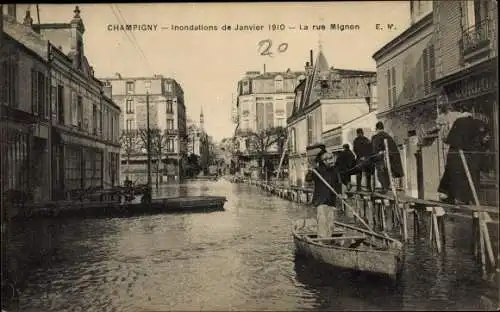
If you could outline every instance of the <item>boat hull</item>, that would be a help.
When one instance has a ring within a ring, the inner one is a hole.
[[[378,250],[362,248],[352,248],[326,244],[310,240],[306,235],[301,235],[295,227],[293,232],[294,242],[297,253],[320,262],[337,268],[348,269],[374,274],[387,276],[391,278],[396,278],[402,270],[402,251],[400,247],[387,248],[387,250]],[[336,223],[336,225],[343,225],[340,223]]]

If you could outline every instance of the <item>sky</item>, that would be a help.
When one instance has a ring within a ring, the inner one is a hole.
[[[231,114],[237,81],[242,78],[246,71],[263,71],[264,63],[267,71],[304,70],[304,63],[309,60],[309,50],[313,49],[316,56],[320,41],[329,65],[337,68],[367,70],[375,70],[375,63],[372,58],[373,53],[406,29],[409,25],[409,1],[376,1],[366,2],[358,1],[340,2],[276,3],[234,3],[106,4],[83,4],[79,6],[85,27],[84,40],[84,49],[89,62],[94,68],[96,77],[109,77],[119,72],[122,76],[149,76],[159,74],[176,79],[183,87],[188,116],[198,122],[201,107],[203,107],[206,131],[218,141],[233,134],[235,125],[231,122]],[[39,4],[40,23],[69,22],[73,16],[74,5],[59,5]],[[126,24],[157,25],[157,31],[132,31],[145,56],[133,44],[124,31],[108,31],[108,25]],[[171,24],[180,25],[217,25],[218,31],[171,31]],[[270,38],[274,56],[261,55],[258,43]],[[360,26],[360,30],[347,30],[342,32],[329,29],[329,24],[356,24]],[[236,25],[264,25],[264,30],[242,31],[233,30]],[[282,31],[268,31],[268,24],[284,24],[286,29]],[[312,25],[326,24],[327,30],[312,30]],[[279,53],[276,49],[282,43],[288,44],[286,51]],[[232,25],[232,31],[220,30],[223,24]],[[35,7],[31,5],[30,9],[36,24],[37,18]],[[300,30],[301,25],[307,25],[309,30]],[[394,24],[394,29],[388,29],[387,24]],[[383,29],[376,29],[378,23]]]

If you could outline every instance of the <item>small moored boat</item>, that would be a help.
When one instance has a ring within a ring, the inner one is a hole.
[[[402,244],[400,241],[347,224],[335,221],[335,230],[330,237],[318,238],[317,231],[317,223],[315,219],[295,220],[292,231],[295,245],[298,253],[335,267],[360,271],[388,276],[395,279],[402,270]]]

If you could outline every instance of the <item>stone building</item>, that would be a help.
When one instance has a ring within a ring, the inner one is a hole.
[[[48,42],[31,28],[31,19],[27,18],[25,24],[19,23],[16,19],[16,10],[15,5],[9,5],[2,11],[3,23],[2,43],[0,47],[0,125],[1,191],[2,195],[14,191],[20,191],[37,201],[50,199],[51,190],[50,149],[51,140],[50,133],[50,79],[47,48]]]
[[[266,72],[264,67],[264,72],[256,71],[247,72],[244,77],[237,83],[237,94],[235,115],[233,119],[237,125],[236,136],[240,152],[239,159],[239,163],[243,170],[248,171],[249,167],[258,168],[256,153],[249,145],[246,135],[249,132],[257,133],[266,129],[277,127],[286,127],[286,120],[290,115],[293,107],[294,95],[294,89],[304,77],[304,73],[291,71],[290,69],[284,72]],[[281,155],[279,154],[277,145],[270,145],[266,151],[269,157],[269,161],[276,167],[280,161]]]
[[[321,49],[314,63],[312,49],[310,55],[310,61],[305,65],[306,79],[302,80],[295,90],[295,99],[291,115],[287,120],[287,124],[289,140],[289,180],[290,184],[299,186],[303,184],[307,168],[306,147],[323,142],[324,133],[340,126],[344,123],[369,112],[372,107],[372,90],[375,86],[375,72],[344,69],[338,69],[330,67]],[[326,142],[330,150],[335,147],[335,142]]]
[[[184,92],[181,86],[176,80],[158,75],[151,77],[123,77],[117,73],[116,77],[102,78],[105,84],[111,87],[112,93],[112,100],[120,106],[122,110],[120,117],[120,132],[132,130],[147,129],[147,106],[149,101],[149,119],[150,129],[159,129],[164,136],[164,152],[158,164],[161,168],[162,175],[171,180],[178,180],[180,176],[183,155],[187,152],[187,134],[186,111],[184,100]],[[129,165],[123,167],[132,176],[131,180],[145,181],[147,174],[147,151],[144,142],[139,142]],[[122,164],[126,164],[126,156],[122,151]],[[157,158],[155,155],[152,159],[152,164],[156,166]],[[126,175],[122,175],[123,180]]]
[[[407,191],[407,195],[436,199],[439,179],[442,172],[439,163],[440,154],[436,128],[437,109],[436,94],[430,83],[436,78],[435,59],[435,43],[433,19],[433,9],[431,1],[412,1],[408,17],[411,21],[410,26],[400,34],[374,53],[373,58],[376,62],[379,100],[377,118],[383,122],[387,131],[393,136],[400,149],[404,166],[405,178],[399,186]]]
[[[478,0],[470,1],[433,1],[433,14],[435,45],[436,76],[432,84],[439,96],[437,104],[449,106],[468,105],[472,110],[475,117],[484,120],[489,126],[492,138],[490,148],[484,159],[490,170],[482,174],[479,196],[481,201],[486,204],[497,206],[498,202],[498,110],[498,31],[497,27],[498,14],[496,1]],[[447,145],[440,145],[441,166],[443,168]],[[446,130],[456,117],[440,119],[448,120],[448,124],[440,125]],[[442,131],[439,135],[445,135],[447,131]]]
[[[35,200],[61,199],[71,197],[72,191],[91,187],[103,188],[115,185],[118,181],[119,164],[117,160],[120,148],[118,138],[118,117],[120,113],[120,108],[104,95],[102,83],[94,77],[94,73],[85,56],[83,40],[84,25],[76,6],[73,19],[68,23],[33,24],[30,11],[26,12],[23,24],[18,23],[15,16],[7,16],[4,28],[11,41],[8,60],[2,68],[7,74],[2,76],[4,80],[2,98],[8,99],[9,112],[8,117],[12,120],[22,116],[31,119],[27,128],[23,122],[16,122],[16,128],[19,134],[7,136],[7,156],[1,164],[12,172],[6,172],[8,181],[6,189],[19,189],[31,193]],[[26,113],[19,115],[16,110]],[[15,8],[8,12],[17,12]]]

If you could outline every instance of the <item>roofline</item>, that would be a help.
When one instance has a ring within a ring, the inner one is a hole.
[[[114,77],[100,77],[97,79],[102,80],[146,80],[168,80],[175,81],[180,87],[180,84],[175,78],[167,77],[127,77],[123,76],[122,78]]]
[[[110,103],[116,108],[121,112],[121,107],[115,103],[112,99],[105,95],[103,91],[101,89],[101,96]]]
[[[13,41],[16,45],[21,46],[22,50],[35,57],[47,65],[48,64],[48,60],[44,58],[36,52],[30,49],[23,44],[7,33],[8,32],[3,31],[3,36]]]
[[[372,58],[376,61],[383,57],[395,48],[401,45],[410,37],[424,28],[428,26],[433,24],[433,14],[434,10],[433,10],[425,16],[414,24],[410,25],[405,31],[386,44],[372,55]]]

